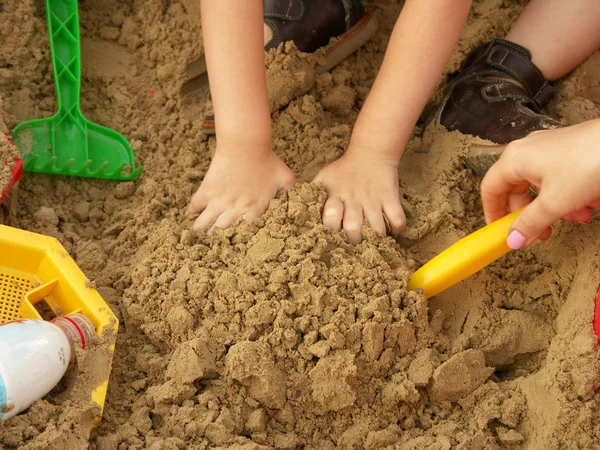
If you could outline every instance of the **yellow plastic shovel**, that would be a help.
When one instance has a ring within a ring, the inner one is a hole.
[[[435,257],[413,274],[407,285],[407,290],[423,289],[425,296],[429,298],[445,290],[477,272],[501,257],[511,250],[506,243],[509,230],[521,210],[519,210],[504,217],[465,237]]]

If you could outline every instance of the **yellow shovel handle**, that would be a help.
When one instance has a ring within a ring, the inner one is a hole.
[[[477,272],[507,253],[511,250],[506,243],[510,227],[520,212],[519,210],[504,217],[465,237],[438,255],[414,273],[407,285],[407,290],[423,289],[425,296],[429,298],[443,291]]]

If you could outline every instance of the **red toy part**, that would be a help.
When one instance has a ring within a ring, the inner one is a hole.
[[[14,166],[11,170],[11,179],[8,185],[4,191],[0,193],[0,204],[6,198],[16,183],[21,179],[23,171],[23,165],[22,160],[18,158],[14,160]],[[11,145],[14,145],[10,133],[6,132],[4,133]]]
[[[21,159],[14,159],[14,166],[11,170],[11,178],[8,185],[4,191],[0,193],[0,204],[4,200],[16,183],[21,179],[23,171],[23,164]]]
[[[600,287],[599,285],[598,290],[596,295],[595,304],[594,318],[593,321],[594,331],[599,340],[599,344],[600,342]]]
[[[9,132],[4,132],[4,134],[7,138],[9,142],[13,145],[14,145],[14,143]]]

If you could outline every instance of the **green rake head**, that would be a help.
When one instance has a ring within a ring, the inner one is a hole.
[[[22,155],[25,170],[31,172],[121,180],[133,180],[140,174],[142,167],[136,166],[133,152],[128,142],[122,135],[115,131],[91,122],[84,117],[80,109],[80,38],[77,0],[46,0],[47,19],[57,97],[58,110],[52,117],[27,121],[19,124],[12,133],[12,137]]]

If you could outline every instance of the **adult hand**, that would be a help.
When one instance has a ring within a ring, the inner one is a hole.
[[[481,193],[486,222],[490,223],[506,215],[507,209],[512,211],[525,207],[512,226],[507,242],[511,248],[518,249],[528,246],[538,238],[544,239],[550,236],[551,232],[550,226],[561,219],[579,223],[588,223],[591,219],[590,208],[600,209],[600,119],[565,128],[534,132],[527,137],[508,144],[499,161],[488,171],[481,185]],[[533,201],[528,190],[531,184],[536,187],[538,195]]]

